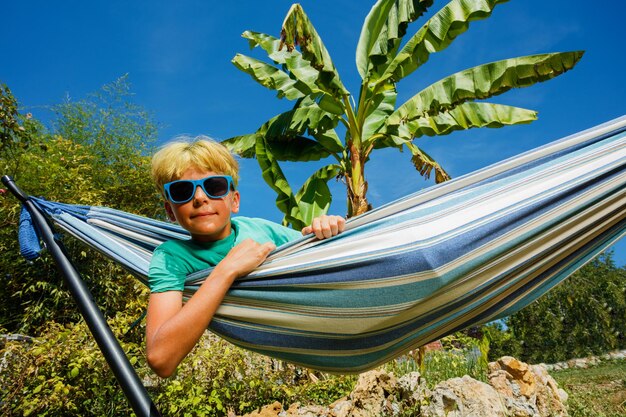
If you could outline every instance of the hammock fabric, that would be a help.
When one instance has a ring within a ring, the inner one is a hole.
[[[345,233],[324,241],[306,238],[281,247],[257,270],[234,284],[211,323],[209,330],[244,348],[315,369],[333,372],[359,372],[381,364],[407,351],[466,327],[504,317],[530,304],[623,235],[626,222],[626,117],[622,117],[470,174],[414,194],[348,221]],[[60,227],[125,266],[145,282],[152,250],[164,240],[189,238],[178,226],[102,207],[75,206],[32,199]],[[191,297],[209,271],[203,271],[187,278],[185,297]]]

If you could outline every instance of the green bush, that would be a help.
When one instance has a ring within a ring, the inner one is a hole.
[[[49,321],[41,330],[41,334],[33,343],[15,342],[8,342],[0,350],[0,414],[6,416],[86,416],[129,415],[131,411],[125,398],[96,343],[83,322],[62,324]],[[148,375],[149,371],[145,364],[141,342],[143,336],[141,328],[130,329],[130,325],[145,306],[145,302],[134,301],[109,321],[110,325],[140,376]]]
[[[489,350],[489,343],[486,338],[478,339],[468,336],[461,331],[440,339],[442,349],[426,350],[415,350],[386,364],[385,369],[399,377],[415,371],[420,372],[424,379],[431,388],[440,382],[452,378],[467,375],[478,380],[485,381],[488,369],[487,357]],[[424,355],[422,359],[419,355]]]
[[[611,350],[626,348],[626,321],[622,318],[626,317],[626,270],[615,266],[611,253],[606,253],[590,262],[545,295],[522,310],[503,320],[482,326],[480,330],[490,341],[489,360],[495,360],[503,356],[512,356],[531,363],[552,363],[578,357],[601,354]]]
[[[109,321],[124,350],[148,389],[158,408],[167,416],[224,416],[230,409],[241,415],[275,401],[288,404],[298,401],[304,404],[328,404],[348,394],[354,386],[357,376],[334,376],[316,373],[235,347],[229,343],[214,336],[206,335],[187,358],[181,364],[175,375],[168,379],[160,379],[147,367],[143,352],[143,326],[130,327],[145,306],[145,292],[138,302],[133,302]],[[44,328],[41,336],[32,343],[8,342],[0,351],[0,416],[129,416],[131,412],[125,397],[84,323],[62,324],[51,322]]]
[[[573,358],[601,354],[614,349],[622,349],[626,347],[626,319],[626,270],[615,266],[610,252],[593,260],[543,297],[507,319],[507,324],[513,336],[521,345],[520,359],[533,363],[552,363]]]
[[[517,358],[519,358],[522,351],[522,345],[520,341],[516,339],[510,328],[505,328],[505,322],[498,321],[482,326],[480,330],[489,341],[489,352],[488,357],[489,361],[495,361],[504,356],[511,356]]]
[[[17,111],[17,103],[7,88],[2,89],[2,110],[0,114],[0,132],[2,139],[0,150],[0,175],[10,174],[27,194],[44,197],[49,200],[76,204],[103,205],[154,217],[162,211],[150,180],[148,155],[151,144],[156,140],[155,125],[147,114],[128,101],[128,84],[124,77],[103,89],[101,93],[85,100],[55,106],[57,116],[49,132],[30,115],[22,116]],[[0,230],[0,268],[3,272],[0,288],[0,325],[12,332],[35,334],[49,320],[65,324],[77,321],[80,317],[60,275],[49,257],[44,257],[29,263],[20,257],[17,236],[18,225],[21,206],[15,197],[5,193],[0,198],[0,216],[3,226]],[[71,257],[99,305],[109,318],[135,294],[121,277],[125,275],[122,269],[70,238],[63,241]]]
[[[285,405],[298,401],[304,404],[328,404],[348,394],[353,387],[356,380],[356,376],[334,376],[308,370],[238,348],[219,338],[209,335],[204,337],[179,367],[174,377],[158,381],[158,394],[154,399],[160,409],[168,415],[179,415],[216,416],[223,415],[228,409],[240,414],[252,411],[275,401],[281,402]]]

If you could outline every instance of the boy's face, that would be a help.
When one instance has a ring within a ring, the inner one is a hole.
[[[171,221],[175,221],[182,227],[189,232],[194,240],[204,242],[210,242],[220,240],[230,235],[231,231],[230,214],[239,212],[239,205],[240,197],[238,191],[230,191],[227,196],[215,199],[208,197],[203,191],[201,187],[197,187],[193,198],[186,203],[178,204],[166,201],[165,208]],[[219,174],[194,167],[189,167],[178,180],[195,180]]]

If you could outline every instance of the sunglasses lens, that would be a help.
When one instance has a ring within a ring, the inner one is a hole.
[[[212,177],[206,179],[203,184],[205,190],[210,196],[215,197],[221,197],[227,195],[229,191],[228,180],[224,177]]]
[[[164,185],[170,200],[174,203],[185,203],[192,199],[195,193],[197,186],[201,183],[205,194],[209,197],[214,198],[220,198],[228,195],[230,190],[228,177],[215,176],[195,181],[185,180],[175,181]]]
[[[173,202],[181,202],[188,201],[193,196],[194,188],[194,184],[190,181],[178,181],[170,184],[169,191],[170,197]]]

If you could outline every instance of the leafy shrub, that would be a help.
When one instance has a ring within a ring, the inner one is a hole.
[[[156,136],[155,126],[147,114],[128,101],[128,83],[123,78],[105,87],[103,92],[87,100],[62,104],[54,108],[58,116],[50,133],[31,117],[22,116],[17,113],[16,103],[9,90],[1,90],[3,109],[8,109],[0,118],[2,145],[0,149],[0,174],[10,174],[26,193],[51,200],[77,204],[104,205],[153,217],[162,211],[150,180],[148,151]],[[29,263],[20,257],[17,234],[21,205],[13,196],[4,193],[0,198],[0,217],[3,221],[0,231],[0,268],[2,272],[0,290],[0,325],[10,331],[35,334],[48,319],[64,324],[77,321],[80,317],[57,269],[48,256]],[[118,278],[125,275],[121,268],[107,261],[103,257],[71,239],[63,239],[69,254],[105,314],[110,317],[135,294],[129,290],[128,281]]]
[[[147,386],[155,403],[164,415],[224,416],[230,409],[241,415],[274,401],[290,404],[294,402],[328,404],[348,394],[356,381],[356,376],[334,376],[318,373],[313,376],[309,371],[238,348],[214,336],[206,335],[192,352],[181,364],[176,374],[170,379],[158,379],[147,366],[143,353],[143,326],[129,329],[145,303],[138,302],[130,304],[125,312],[120,312],[109,323],[139,375]],[[121,390],[93,339],[84,324],[61,324],[50,322],[44,330],[44,334],[32,344],[9,342],[0,351],[0,414],[8,416],[28,415],[57,416],[127,416],[132,412]]]
[[[481,331],[489,341],[489,352],[488,357],[489,361],[495,361],[504,356],[510,356],[518,358],[520,356],[522,349],[522,345],[520,341],[516,339],[510,328],[505,328],[507,322],[497,321],[485,325],[481,327]]]
[[[386,364],[385,367],[387,371],[392,372],[399,377],[414,371],[420,372],[422,376],[431,388],[440,382],[455,377],[460,377],[468,375],[478,380],[486,381],[488,366],[487,356],[489,351],[489,342],[485,337],[481,340],[468,336],[461,331],[440,339],[443,348],[423,351],[415,350]],[[419,355],[424,354],[423,360]]]
[[[7,416],[45,416],[130,415],[131,411],[124,396],[97,345],[83,322],[62,324],[49,321],[42,331],[42,336],[35,339],[33,343],[8,342],[0,351],[0,414]],[[137,318],[137,314],[145,305],[145,301],[130,303],[124,311],[119,313],[108,322],[120,341],[121,345],[140,375],[147,375],[149,371],[143,359],[141,341],[143,336],[139,328],[130,329],[130,324]]]
[[[611,350],[626,348],[626,319],[626,270],[615,266],[610,253],[596,258],[540,299],[508,318],[507,323],[515,338],[520,341],[521,346],[520,359],[533,363],[552,363],[577,357],[601,354]]]
[[[228,409],[240,414],[252,411],[275,401],[285,404],[290,404],[294,402],[324,404],[330,403],[348,394],[353,387],[356,380],[356,376],[333,376],[321,373],[317,373],[238,348],[225,341],[214,336],[206,335],[178,368],[176,375],[172,378],[158,381],[159,394],[155,397],[155,401],[162,411],[169,415],[184,415],[188,413],[199,416],[212,416],[223,415]]]

